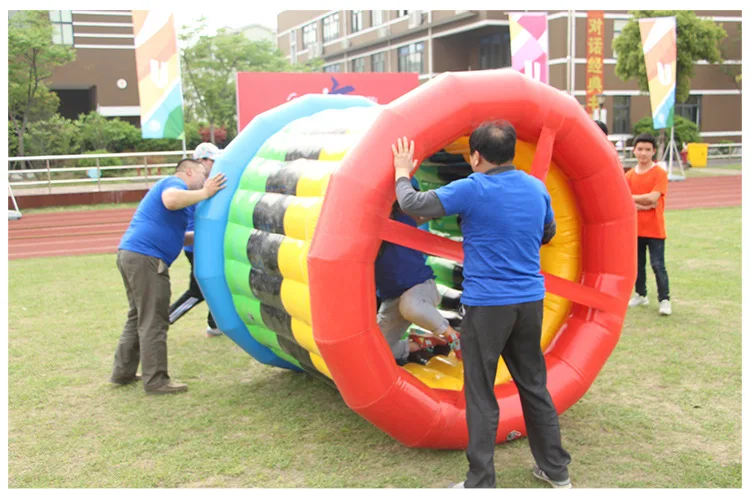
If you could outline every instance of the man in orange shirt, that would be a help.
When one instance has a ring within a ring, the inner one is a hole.
[[[667,191],[668,177],[666,171],[653,162],[656,146],[655,137],[644,132],[636,137],[633,144],[634,148],[633,152],[637,159],[637,165],[625,174],[637,211],[638,255],[638,268],[634,294],[628,306],[648,305],[646,282],[646,250],[649,250],[650,262],[656,278],[660,314],[669,316],[672,312],[670,299],[668,275],[666,270],[664,256],[666,235],[664,218],[665,198]]]

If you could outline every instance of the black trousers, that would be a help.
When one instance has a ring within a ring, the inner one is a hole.
[[[531,452],[538,466],[553,480],[564,480],[568,478],[567,467],[571,460],[569,455],[562,446],[557,412],[546,387],[547,375],[544,357],[540,346],[543,311],[543,300],[503,306],[466,306],[461,331],[461,346],[463,353],[465,398],[469,440],[466,452],[469,465],[465,486],[469,488],[492,488],[496,486],[494,461],[495,441],[499,417],[499,409],[494,389],[499,357],[502,356],[519,391]]]
[[[659,301],[670,299],[669,282],[668,276],[665,265],[665,239],[661,239],[645,237],[638,237],[638,246],[637,250],[638,258],[638,262],[637,277],[635,285],[636,293],[642,296],[646,296],[647,292],[646,279],[646,252],[648,248],[651,267],[654,272],[656,280],[658,296]]]
[[[189,261],[191,267],[189,288],[177,301],[170,305],[169,312],[169,321],[170,325],[174,323],[185,314],[191,310],[195,306],[201,303],[204,299],[203,295],[195,278],[194,271],[194,256],[192,252],[184,251],[185,255]],[[210,311],[209,311],[207,320],[208,324],[211,329],[216,329],[217,326]]]

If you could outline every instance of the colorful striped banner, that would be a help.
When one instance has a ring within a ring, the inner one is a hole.
[[[183,100],[181,90],[180,67],[173,16],[171,12],[159,10],[133,10],[132,15],[135,40],[135,51],[141,114],[142,138],[153,138],[184,139]]]
[[[660,18],[645,18],[639,19],[639,23],[644,53],[650,96],[654,129],[673,127],[676,81],[676,17],[662,17]]]
[[[549,83],[548,68],[548,56],[549,50],[547,16],[546,12],[536,13],[522,13],[509,13],[512,63],[514,69],[544,83]]]

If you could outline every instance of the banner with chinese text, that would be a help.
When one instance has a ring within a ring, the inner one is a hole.
[[[511,45],[512,68],[534,79],[549,84],[548,67],[548,57],[549,49],[547,16],[546,12],[509,13],[509,22]]]
[[[676,83],[676,17],[662,17],[660,18],[645,18],[639,19],[639,23],[644,53],[649,89],[654,129],[668,128],[673,126]]]
[[[586,26],[586,74],[585,78],[586,88],[586,111],[592,115],[600,108],[596,96],[604,92],[604,55],[603,51],[604,31],[604,11],[589,10],[587,15]]]
[[[132,13],[138,86],[141,111],[142,138],[159,138],[182,139],[184,135],[183,100],[181,90],[180,63],[172,12],[159,10],[134,10]]]

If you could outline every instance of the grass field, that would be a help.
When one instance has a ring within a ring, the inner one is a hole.
[[[17,260],[9,262],[9,487],[443,487],[463,479],[467,466],[463,452],[406,449],[348,409],[335,390],[308,376],[259,365],[226,337],[208,339],[204,336],[206,307],[202,304],[169,330],[170,374],[189,385],[189,393],[164,397],[145,397],[141,386],[113,387],[107,383],[115,347],[126,313],[125,292],[112,255]],[[674,312],[672,317],[658,317],[653,274],[649,271],[650,306],[629,312],[620,342],[587,395],[560,417],[564,444],[572,455],[571,476],[576,487],[740,487],[741,481],[741,208],[668,212],[667,266],[670,275]],[[498,446],[495,459],[499,487],[544,487],[528,472],[533,462],[525,439]],[[181,256],[171,269],[174,298],[187,286],[188,262]]]

